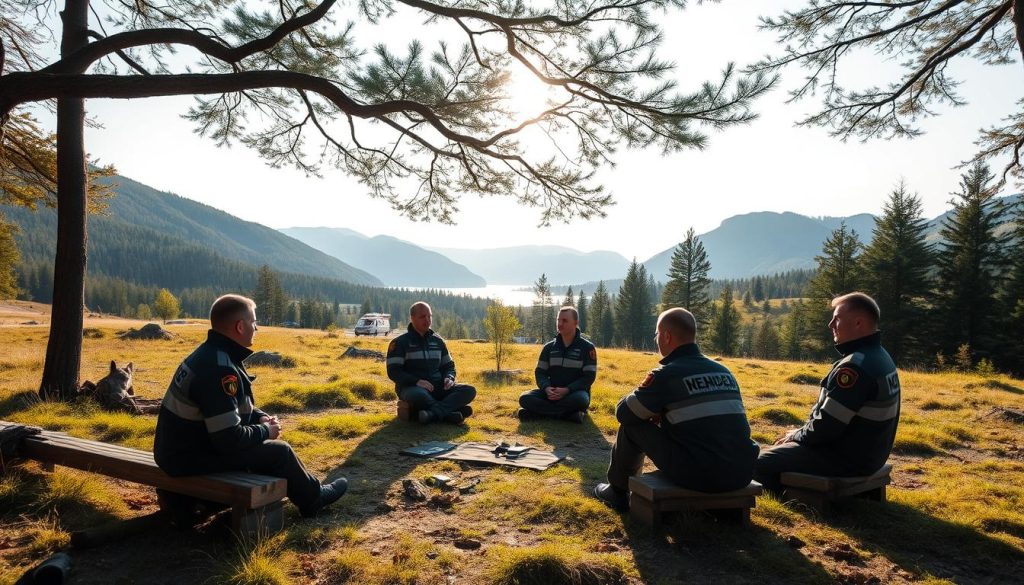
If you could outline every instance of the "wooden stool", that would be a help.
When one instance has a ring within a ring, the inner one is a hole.
[[[400,399],[397,404],[397,419],[408,422],[417,422],[417,411],[412,408],[411,404]]]
[[[784,487],[784,500],[797,500],[823,514],[827,513],[831,502],[848,497],[859,497],[881,502],[885,501],[885,486],[891,483],[890,472],[893,467],[888,462],[872,475],[860,477],[832,477],[792,472],[783,472],[779,478]]]
[[[681,488],[657,471],[631,477],[629,481],[630,497],[630,517],[656,529],[660,526],[662,513],[687,509],[696,509],[721,510],[726,516],[744,526],[749,524],[751,508],[755,507],[755,497],[763,492],[761,484],[752,480],[749,485],[738,490],[720,493],[707,493]]]

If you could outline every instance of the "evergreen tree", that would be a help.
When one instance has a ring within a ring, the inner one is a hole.
[[[165,323],[169,320],[176,318],[180,311],[180,305],[178,299],[166,289],[160,289],[154,301],[154,310],[157,316],[162,319]]]
[[[764,284],[761,276],[756,276],[753,281],[753,296],[756,301],[768,300],[768,298],[765,294],[764,288]]]
[[[1016,376],[1024,376],[1024,353],[1020,352],[1019,343],[1020,332],[1024,331],[1024,195],[1017,202],[1011,241],[1007,251],[1010,265],[1005,286],[1000,296],[1002,313],[1007,315],[1008,320],[1005,328],[1001,345],[1002,350],[998,363]]]
[[[942,224],[936,297],[937,301],[937,330],[933,337],[940,343],[939,350],[947,354],[955,354],[960,345],[966,344],[976,358],[991,358],[997,347],[996,315],[992,308],[996,306],[996,293],[1002,280],[1006,266],[1005,248],[1009,238],[995,234],[1005,212],[1003,204],[994,198],[994,190],[988,185],[993,177],[987,165],[977,162],[961,177],[960,192],[954,194],[953,210]]]
[[[770,318],[766,317],[762,322],[756,333],[753,345],[753,356],[757,358],[772,360],[779,359],[781,351],[781,340],[777,329],[773,324]]]
[[[552,335],[554,310],[551,295],[551,288],[544,273],[533,285],[534,299],[530,315],[529,328],[530,336],[539,342],[543,342]]]
[[[748,309],[752,309],[754,305],[753,302],[753,297],[751,292],[748,288],[744,293],[742,298],[744,307]]]
[[[18,293],[18,274],[16,270],[20,257],[14,235],[17,229],[15,225],[6,222],[4,215],[0,212],[0,299],[11,299],[16,297]]]
[[[584,292],[581,288],[577,301],[576,306],[579,316],[578,326],[582,332],[587,332],[586,328],[588,324],[587,320],[588,318],[588,311],[587,300]]]
[[[726,356],[735,355],[738,347],[741,323],[740,317],[733,304],[733,294],[731,286],[726,285],[723,289],[713,311],[714,317],[711,326],[711,346],[714,351]]]
[[[765,316],[766,315],[770,314],[771,308],[770,303],[768,299],[764,299],[762,306],[762,312]]]
[[[645,267],[634,258],[620,289],[615,307],[615,322],[616,339],[621,346],[634,349],[649,349],[652,345],[653,323],[653,310]]]
[[[709,275],[711,266],[702,243],[696,235],[692,227],[687,232],[684,241],[677,245],[672,255],[667,282],[661,295],[662,309],[681,307],[690,311],[698,322],[698,330],[709,321],[711,304],[709,288],[711,281]]]
[[[818,265],[817,271],[809,283],[807,295],[810,299],[811,305],[805,308],[807,312],[805,318],[816,325],[807,330],[811,332],[808,340],[810,348],[818,358],[826,356],[833,344],[832,335],[825,325],[831,320],[831,300],[837,296],[858,290],[860,283],[858,264],[861,243],[855,230],[849,229],[843,221],[838,228],[833,231],[823,244],[822,254],[815,257]]]
[[[886,348],[898,364],[921,363],[928,353],[921,335],[924,312],[924,300],[930,292],[929,273],[932,261],[932,248],[926,241],[927,222],[922,216],[921,199],[908,193],[902,180],[893,191],[883,209],[882,215],[876,218],[872,240],[861,257],[864,290],[878,302],[882,311],[882,327],[884,331]]]
[[[591,299],[589,314],[590,323],[588,332],[592,341],[598,346],[607,347],[612,344],[613,331],[612,308],[611,300],[603,281],[599,282]]]
[[[566,295],[563,300],[561,305],[562,307],[571,306],[575,306],[575,299],[571,285],[567,289]]]

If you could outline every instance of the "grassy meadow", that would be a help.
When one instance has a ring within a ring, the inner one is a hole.
[[[518,394],[531,388],[538,345],[514,346],[507,368],[522,372],[493,383],[484,374],[494,367],[488,343],[450,341],[462,381],[476,385],[475,414],[462,426],[420,426],[394,420],[395,398],[381,362],[339,357],[348,345],[385,351],[387,339],[348,338],[340,333],[269,328],[258,331],[255,349],[276,350],[296,361],[294,368],[254,367],[257,404],[284,419],[284,435],[315,475],[350,479],[350,492],[324,516],[304,521],[289,504],[285,531],[271,537],[240,541],[215,522],[196,531],[151,530],[99,548],[73,551],[73,583],[352,583],[356,584],[747,583],[1009,583],[1024,580],[1024,425],[1003,416],[1003,408],[1024,409],[1024,382],[1001,376],[902,372],[903,412],[894,455],[895,470],[888,503],[848,502],[826,519],[766,497],[759,498],[749,529],[721,525],[700,513],[669,520],[663,532],[652,534],[589,497],[590,489],[603,478],[615,429],[614,406],[657,363],[655,354],[601,349],[591,415],[583,425],[551,421],[520,423],[515,417]],[[13,583],[28,566],[69,545],[71,532],[156,511],[153,489],[61,467],[49,474],[28,461],[0,478],[0,583]],[[45,326],[0,326],[0,418],[143,449],[151,449],[156,417],[104,413],[89,405],[41,403],[34,397],[45,350]],[[724,359],[740,381],[756,441],[767,443],[805,419],[828,364]],[[146,398],[161,398],[176,365],[206,334],[202,324],[168,326],[177,338],[166,341],[122,341],[115,335],[125,324],[88,321],[81,377],[95,381],[105,374],[110,360],[135,362],[135,393]],[[512,440],[566,454],[565,461],[544,473],[399,457],[400,448],[433,439],[460,441]],[[473,493],[418,503],[403,498],[401,479],[424,478],[435,473],[449,474],[457,484],[480,480]]]

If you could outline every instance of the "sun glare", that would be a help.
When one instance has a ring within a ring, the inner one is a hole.
[[[513,121],[518,123],[538,115],[546,109],[550,107],[548,101],[553,98],[554,88],[538,80],[528,71],[518,67],[512,70],[508,82],[506,105],[513,117]]]

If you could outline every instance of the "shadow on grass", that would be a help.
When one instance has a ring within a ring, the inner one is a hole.
[[[389,512],[380,505],[386,501],[388,492],[392,484],[405,477],[416,467],[428,461],[441,461],[434,459],[402,455],[400,450],[413,445],[430,441],[453,441],[467,432],[466,425],[433,424],[425,425],[395,419],[366,436],[342,463],[328,472],[327,479],[345,476],[349,483],[349,491],[342,499],[338,508],[348,510],[357,521],[364,521],[373,516]]]
[[[665,516],[662,530],[654,531],[636,522],[626,521],[628,539],[643,583],[754,583],[758,584],[779,583],[835,583],[836,578],[788,544],[783,536],[769,529],[756,525],[743,526],[719,521],[711,514],[701,511],[684,511]]]
[[[906,570],[966,584],[1019,582],[1024,564],[1024,554],[1021,550],[988,535],[971,526],[950,522],[930,515],[910,506],[894,502],[880,504],[859,500],[851,500],[837,504],[829,520],[833,526],[862,541],[865,547],[876,550]]]
[[[12,414],[25,410],[41,401],[37,393],[29,391],[23,391],[10,394],[0,400],[0,419],[6,418]]]

